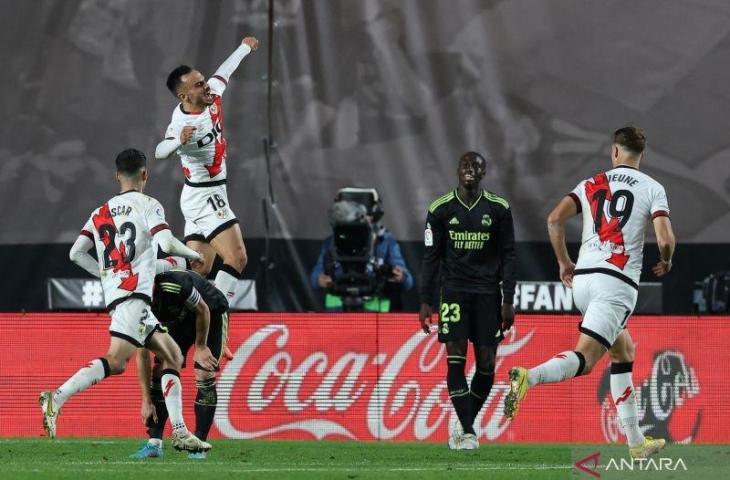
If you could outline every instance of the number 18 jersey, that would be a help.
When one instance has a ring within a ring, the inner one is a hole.
[[[151,301],[155,272],[156,248],[153,244],[152,238],[156,232],[169,228],[164,217],[164,210],[160,203],[153,198],[136,191],[128,191],[115,196],[93,212],[80,233],[94,240],[100,271],[100,276],[107,308],[111,310],[123,301],[132,298],[140,298],[149,303]]]
[[[642,265],[644,239],[648,222],[659,216],[670,216],[666,193],[662,185],[648,175],[630,166],[621,165],[617,167],[580,182],[570,194],[583,218],[582,242],[576,266],[576,274],[600,272],[616,276],[638,288]]]

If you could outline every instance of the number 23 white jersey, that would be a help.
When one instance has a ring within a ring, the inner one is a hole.
[[[115,196],[93,212],[80,233],[94,240],[106,305],[110,310],[122,301],[130,297],[140,298],[149,302],[151,298],[155,272],[156,248],[152,240],[154,234],[169,227],[165,221],[164,210],[160,203],[153,198],[136,191],[128,191]]]
[[[641,273],[645,233],[649,221],[659,216],[669,216],[669,208],[665,190],[662,185],[646,174],[632,167],[622,165],[583,181],[568,195],[574,200],[583,219],[582,242],[576,267],[576,273],[590,273],[590,271],[610,270],[638,286]]]

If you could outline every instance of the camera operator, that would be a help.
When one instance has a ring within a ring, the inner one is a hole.
[[[348,232],[339,234],[340,241],[348,242],[338,246],[350,253],[362,251],[367,261],[347,262],[338,257],[338,247],[335,243],[334,235],[329,236],[323,243],[317,262],[310,275],[310,283],[314,291],[325,291],[325,307],[327,311],[402,311],[402,292],[413,288],[414,278],[404,262],[398,242],[382,224],[383,211],[380,197],[376,189],[347,187],[339,191],[329,212],[330,222],[334,232]],[[360,271],[366,276],[371,277],[373,287],[349,288],[346,282],[350,280],[352,270]],[[348,239],[349,231],[357,238]],[[344,289],[351,293],[345,295],[341,294]],[[351,308],[353,299],[357,306]],[[358,238],[365,234],[370,238]]]

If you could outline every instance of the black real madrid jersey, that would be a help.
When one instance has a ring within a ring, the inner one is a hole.
[[[516,260],[513,224],[510,207],[505,199],[485,190],[471,206],[465,205],[455,190],[434,201],[429,208],[424,237],[425,249],[422,268],[421,302],[431,304],[440,287],[453,291],[480,293],[499,293],[501,284],[504,303],[512,303],[515,290]]]
[[[197,303],[196,296],[203,299],[208,306],[212,317],[216,314],[224,313],[228,308],[228,303],[224,295],[206,279],[193,271],[181,269],[172,269],[155,277],[155,287],[153,295],[152,310],[159,321],[165,323],[178,321],[185,322],[190,322],[194,325],[196,315],[191,309],[191,303]]]

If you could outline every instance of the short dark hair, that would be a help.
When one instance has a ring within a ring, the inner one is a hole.
[[[126,176],[133,176],[139,173],[142,169],[146,167],[146,157],[144,153],[136,149],[131,148],[122,151],[117,156],[115,161],[117,172]]]
[[[613,142],[621,146],[634,154],[639,155],[643,153],[646,147],[646,136],[643,130],[637,127],[631,126],[626,126],[615,131],[613,135]]]
[[[178,89],[182,83],[181,77],[191,72],[192,68],[186,65],[180,65],[171,72],[168,76],[166,83],[167,87],[175,97],[178,93]]]
[[[481,159],[481,160],[485,165],[486,163],[486,159],[480,153],[473,151],[467,151],[469,152],[465,152],[459,159],[459,163],[463,159],[473,160],[474,159]]]

